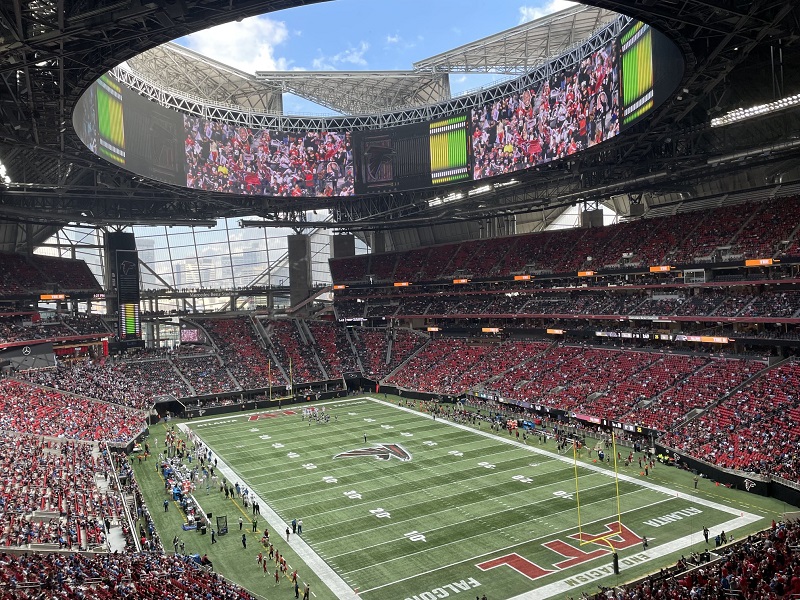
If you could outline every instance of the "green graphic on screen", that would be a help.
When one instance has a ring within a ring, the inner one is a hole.
[[[466,114],[430,123],[431,178],[434,185],[459,181],[470,178],[468,155],[467,119]]]
[[[638,22],[622,35],[620,39],[622,54],[622,70],[623,124],[629,124],[649,111],[654,105],[654,79],[652,30],[648,25]]]
[[[121,303],[119,306],[119,335],[120,339],[141,339],[141,327],[139,305],[132,303]]]
[[[122,88],[107,76],[102,76],[98,82],[97,91],[97,110],[99,139],[98,154],[109,160],[121,165],[125,165],[125,143],[123,113]]]

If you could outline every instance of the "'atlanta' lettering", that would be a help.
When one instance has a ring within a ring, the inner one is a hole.
[[[482,585],[478,581],[473,578],[442,585],[429,591],[422,592],[417,595],[413,595],[404,600],[436,600],[449,597],[451,595],[459,594],[464,591],[468,591]]]
[[[686,517],[690,517],[696,515],[701,514],[703,511],[695,507],[691,507],[686,509],[682,509],[663,516],[644,521],[644,524],[654,527],[660,527],[676,521],[681,520]]]

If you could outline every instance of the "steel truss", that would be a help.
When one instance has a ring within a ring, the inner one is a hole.
[[[259,81],[252,75],[218,62],[172,42],[159,46],[129,59],[128,63],[135,72],[139,73],[155,85],[168,89],[179,89],[200,99],[205,99],[262,112],[282,113],[282,91],[280,87]]]
[[[169,108],[196,116],[230,123],[255,129],[268,129],[288,131],[356,130],[386,128],[439,119],[462,113],[512,94],[536,87],[542,82],[564,71],[576,67],[584,58],[609,44],[630,21],[629,17],[619,16],[585,42],[550,61],[537,67],[522,77],[467,95],[436,103],[385,113],[345,116],[317,117],[279,115],[259,112],[224,103],[211,102],[179,90],[163,88],[128,65],[119,65],[110,71],[111,75],[127,86],[149,99]]]
[[[708,167],[707,158],[785,137],[796,125],[761,128],[766,120],[737,126],[733,133],[707,131],[708,114],[727,93],[729,106],[737,101],[737,90],[724,90],[730,74],[745,62],[758,45],[796,46],[800,40],[800,5],[784,0],[744,0],[733,2],[705,0],[584,0],[590,4],[648,22],[672,38],[683,51],[687,69],[679,90],[649,117],[598,149],[571,158],[569,168],[522,174],[521,183],[536,188],[529,192],[510,187],[448,205],[430,207],[428,203],[446,190],[432,190],[354,199],[288,201],[284,199],[213,194],[144,181],[94,157],[79,141],[71,125],[71,109],[91,81],[133,56],[169,40],[215,24],[300,4],[301,0],[155,0],[145,3],[134,0],[11,0],[0,4],[0,155],[15,184],[0,188],[0,215],[21,222],[136,222],[205,219],[226,215],[298,219],[302,210],[332,208],[338,218],[350,220],[354,227],[369,227],[368,221],[443,214],[456,221],[460,209],[472,214],[526,209],[512,199],[557,202],[560,194],[586,198],[629,188],[634,192],[682,189],[693,181],[709,180],[728,169],[746,170],[749,164],[775,160],[766,156],[748,159],[748,165]],[[204,106],[185,96],[186,112],[223,120],[239,119],[245,126],[290,129],[387,127],[452,114],[531,84],[517,79],[469,100],[455,99],[444,105],[375,116],[312,119],[272,116],[268,119],[237,111],[236,106]],[[788,164],[797,159],[796,152],[785,151],[778,157]],[[559,70],[555,63],[542,68]]]
[[[581,4],[523,24],[414,63],[414,69],[421,71],[456,73],[495,73],[520,75],[580,44],[602,25],[618,16],[615,12]]]

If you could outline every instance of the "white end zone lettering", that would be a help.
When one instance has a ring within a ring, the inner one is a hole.
[[[425,591],[415,595],[406,598],[405,600],[436,600],[467,591],[481,586],[480,582],[473,578],[469,578],[458,582],[449,583],[433,589],[429,591]]]
[[[563,581],[567,586],[572,587],[583,585],[590,582],[604,578],[613,574],[613,567],[610,565],[606,565],[587,570],[583,573],[567,579]],[[650,560],[651,556],[643,552],[621,559],[621,563],[625,566],[630,566]]]

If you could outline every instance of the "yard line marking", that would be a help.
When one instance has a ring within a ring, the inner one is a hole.
[[[501,471],[495,470],[487,470],[482,474],[442,484],[430,485],[428,479],[414,477],[415,481],[418,479],[420,484],[425,484],[424,487],[420,487],[413,481],[409,481],[403,480],[403,485],[413,485],[415,488],[392,497],[398,497],[422,491],[428,491],[457,485],[464,487],[480,479],[489,478],[499,476],[506,476],[518,470],[514,468],[510,468]],[[555,481],[542,483],[543,486],[558,485],[568,484],[575,479],[570,479],[559,479]],[[312,506],[321,502],[324,503],[328,501],[327,494],[324,498],[318,502],[301,505],[302,506]],[[558,473],[558,471],[547,471],[538,475],[545,476]],[[315,514],[324,514],[341,510],[337,508]],[[358,490],[362,494],[376,490],[365,487],[366,491]],[[347,487],[352,487],[353,484],[337,485],[336,488]],[[423,467],[422,470],[433,470],[433,467]],[[588,473],[581,476],[590,475],[596,475],[596,473]],[[397,474],[392,473],[391,476],[397,479]],[[370,482],[382,478],[382,477],[373,478]],[[376,489],[379,491],[384,488],[380,486]],[[434,470],[434,476],[439,475]],[[329,489],[333,491],[334,487]]]
[[[505,471],[491,471],[484,474],[454,482],[456,484],[470,483],[482,478],[508,474],[514,469],[510,469]],[[330,501],[327,496],[317,502],[295,506],[292,507],[298,510],[321,503],[326,503]],[[314,512],[317,516],[339,511],[351,507],[358,505],[351,503],[343,507],[320,512]],[[393,496],[395,498],[410,494],[418,494],[424,488],[417,487],[404,493]],[[446,487],[454,484],[444,484],[432,486],[428,485],[423,490],[428,491]],[[546,486],[553,485],[559,485],[572,482],[574,478],[570,479],[565,479],[550,483],[545,484]],[[340,488],[351,487],[358,484],[349,484],[347,485],[339,485],[330,488],[330,491]],[[556,473],[559,471],[548,471],[542,475],[546,475],[552,473]],[[373,478],[369,481],[371,482],[382,478],[382,476]],[[282,490],[273,488],[270,490],[276,493]],[[397,474],[390,474],[391,477],[397,478]],[[447,498],[458,494],[453,494],[445,497]],[[362,495],[366,492],[359,490]],[[588,475],[595,475],[595,473],[585,474]],[[383,488],[378,487],[377,491]],[[420,480],[421,484],[425,480]],[[368,492],[376,490],[367,490]],[[414,506],[413,504],[406,506]],[[318,489],[317,494],[320,494]]]
[[[296,464],[292,464],[291,468],[269,471],[271,472],[258,475],[251,475],[249,479],[256,481],[262,478],[267,477],[272,479],[281,478],[283,482],[298,478],[304,478],[306,474],[299,469],[300,463]],[[326,473],[335,474],[339,471],[347,471],[351,469],[343,459],[340,466],[325,467]],[[330,455],[321,455],[317,456],[307,454],[308,458],[301,458],[311,462],[315,460],[321,464],[321,460],[332,460]],[[502,452],[494,452],[490,454],[482,456],[481,460],[509,452],[515,451],[514,448],[502,449]],[[262,472],[264,467],[259,467],[241,471],[241,475],[245,477],[248,472]],[[432,454],[427,457],[417,461],[417,463],[427,460],[436,460],[439,458]],[[280,488],[271,488],[277,491],[287,489],[292,489],[295,485],[291,485]],[[437,462],[442,468],[450,466],[449,463]],[[420,456],[425,451],[414,451],[415,456]],[[298,473],[287,478],[284,473]],[[447,450],[446,446],[436,451]],[[375,442],[378,443],[389,443],[387,442]]]
[[[408,519],[398,520],[372,528],[368,531],[360,531],[335,538],[316,541],[314,546],[317,546],[359,535],[370,534],[376,530],[394,526],[439,514],[453,510],[462,510],[466,507],[486,502],[490,502],[518,494],[523,493],[530,493],[530,489],[525,488],[497,497],[485,498],[466,504],[462,504],[433,512],[427,513],[421,517],[417,516]],[[553,498],[545,497],[543,499],[509,508],[509,510],[515,510],[530,507],[539,504],[550,502]],[[425,530],[425,534],[442,529],[446,529],[452,526],[448,525]],[[584,488],[587,490],[592,490],[610,484],[607,482],[601,485]],[[357,519],[351,519],[330,525],[333,526],[353,520],[358,520],[365,517],[362,516]],[[323,528],[329,526],[317,526],[314,531],[316,532]],[[361,550],[374,546],[358,548]],[[493,516],[501,513],[493,512]],[[393,539],[392,541],[398,541],[398,539]]]
[[[577,526],[571,526],[567,528],[541,536],[538,536],[525,541],[516,543],[501,549],[496,549],[478,556],[434,569],[428,572],[433,572],[472,560],[482,556],[486,556],[528,544],[542,539],[551,538],[567,531],[577,531]],[[418,551],[387,560],[381,563],[381,566],[396,560],[405,559],[422,553],[440,549],[455,544],[459,544],[466,540],[485,535],[489,535],[501,531],[510,527],[517,527],[518,523],[513,523],[505,527],[488,532],[465,537],[459,538],[437,546],[425,548]],[[673,498],[665,498],[646,505],[625,511],[622,514],[638,511],[675,499]],[[343,573],[347,575],[351,575],[365,569],[374,568],[374,565],[371,565]],[[536,521],[569,511],[574,510],[574,506],[569,509],[557,512],[535,520]],[[606,517],[585,523],[587,525],[608,520],[610,516],[604,516]],[[373,590],[393,585],[393,583],[385,584],[369,590],[364,590],[360,593],[366,593]],[[394,583],[427,574],[427,573],[418,573],[411,577],[405,578]],[[636,490],[623,495],[635,494],[643,490]],[[607,501],[606,498],[590,504],[594,504]],[[350,552],[336,556],[336,558],[352,552]]]
[[[339,483],[327,486],[323,489],[333,491],[356,485],[352,483],[344,484]],[[370,478],[370,483],[386,478],[393,478],[397,475],[392,472],[387,472],[386,474]],[[293,495],[292,498],[295,499],[310,495],[319,496],[320,490],[311,491]],[[287,490],[294,489],[295,485],[284,487],[271,487],[270,490],[277,494]],[[543,472],[537,471],[536,475],[539,476],[557,472],[558,471],[545,471]],[[539,463],[539,466],[544,466],[554,461],[546,460]],[[336,474],[336,469],[325,470],[325,474]],[[344,466],[339,468],[341,470],[349,470],[351,467]],[[509,471],[500,471],[500,473],[506,473]],[[531,468],[526,465],[523,469]]]
[[[734,515],[741,510],[686,493],[677,495],[675,490],[644,480],[637,479],[628,475],[618,474],[618,479],[656,491],[674,497],[681,497],[689,499],[695,503]],[[450,422],[442,419],[441,422],[457,428],[495,439],[507,444],[526,449],[530,452],[549,457],[573,467],[574,459],[524,444],[511,439],[505,439],[480,430],[475,430],[462,424]],[[610,478],[614,479],[614,472],[606,470],[591,463],[579,462],[583,468],[603,474]],[[373,402],[393,407],[400,411],[415,412],[410,409],[403,407],[398,407],[375,398],[371,398]],[[761,517],[750,513],[743,513],[743,516],[755,517],[757,521]]]

